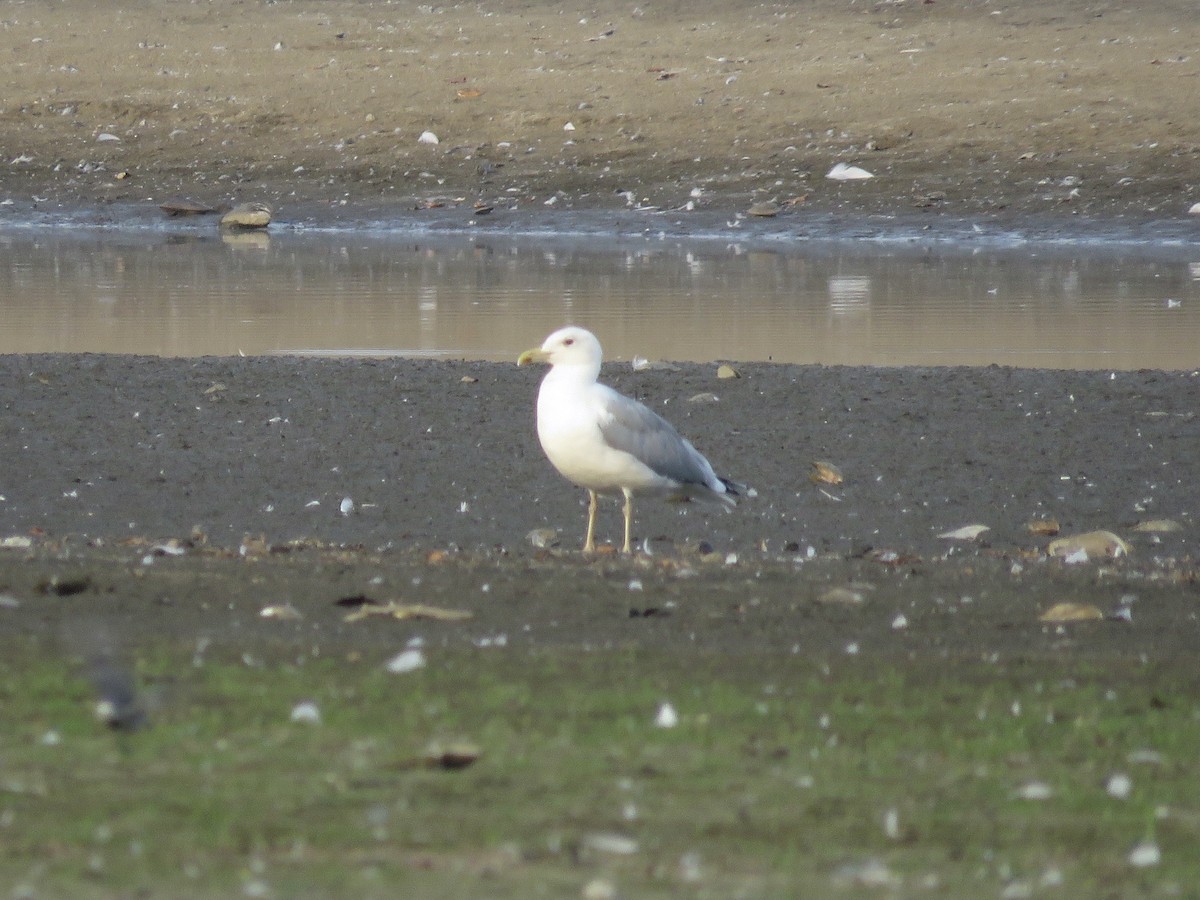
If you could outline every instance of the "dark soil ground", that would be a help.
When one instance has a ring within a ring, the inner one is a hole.
[[[20,604],[3,612],[7,631],[54,643],[77,616],[108,621],[133,644],[164,635],[306,642],[320,625],[323,641],[358,643],[368,631],[341,625],[346,597],[469,609],[475,620],[446,632],[471,641],[501,635],[515,643],[701,645],[747,652],[841,653],[852,643],[864,652],[1017,655],[1072,650],[1174,658],[1194,641],[1196,609],[1196,377],[1190,373],[1093,373],[1002,369],[851,369],[745,364],[736,380],[717,380],[714,366],[684,364],[678,372],[606,370],[608,381],[663,411],[719,468],[756,491],[729,515],[646,500],[636,507],[637,556],[582,556],[583,492],[561,480],[540,453],[531,420],[539,373],[502,364],[378,360],[196,359],[45,355],[4,357],[0,385],[5,453],[0,534],[18,546],[0,551],[0,588]],[[1130,543],[1129,556],[1071,564],[1045,554],[1050,536],[1033,534],[1028,523],[1054,519],[1064,536],[1106,528]],[[1037,618],[1064,600],[1089,604],[1107,616],[1127,608],[1132,618],[1091,623],[1068,635]],[[832,461],[845,476],[840,486],[810,480],[813,460]],[[306,617],[298,623],[259,618],[261,608],[290,603]],[[602,510],[600,537],[619,538],[620,508],[613,502]],[[938,535],[972,523],[990,527],[974,541],[950,540]],[[1138,531],[1166,519],[1180,530]],[[718,402],[689,399],[711,391]]]

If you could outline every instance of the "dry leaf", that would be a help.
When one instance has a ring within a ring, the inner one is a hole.
[[[473,614],[469,611],[457,610],[419,604],[402,604],[394,601],[384,604],[365,604],[344,617],[345,622],[356,622],[372,616],[384,616],[402,620],[419,618],[440,621],[460,621],[472,618]]]
[[[1067,557],[1082,553],[1090,559],[1101,558],[1115,558],[1127,555],[1132,551],[1130,545],[1111,532],[1100,530],[1058,539],[1048,545],[1047,552],[1052,556]]]
[[[1039,621],[1050,623],[1063,623],[1098,620],[1102,620],[1105,616],[1098,608],[1090,604],[1064,602],[1056,604],[1039,616]]]
[[[957,529],[939,534],[938,537],[943,539],[960,540],[975,540],[984,532],[990,530],[989,526],[978,524],[961,527]]]
[[[814,483],[822,483],[838,485],[843,483],[844,477],[839,468],[830,462],[817,460],[811,463],[813,470],[810,474],[810,480]]]

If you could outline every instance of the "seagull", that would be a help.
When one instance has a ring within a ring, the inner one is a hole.
[[[642,404],[598,382],[603,352],[597,337],[585,329],[573,326],[554,331],[541,346],[521,353],[517,364],[546,363],[552,367],[541,383],[537,404],[537,432],[542,447],[550,462],[566,479],[588,490],[589,504],[584,553],[595,552],[595,524],[599,494],[623,494],[624,498],[624,554],[630,553],[634,494],[656,494],[675,501],[709,501],[728,509],[735,507],[740,485],[716,475],[708,460],[668,422]]]

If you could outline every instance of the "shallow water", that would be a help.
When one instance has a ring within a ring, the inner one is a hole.
[[[217,235],[211,232],[28,228],[0,231],[0,352],[111,352],[177,356],[249,354],[389,355],[508,360],[566,321],[584,324],[599,333],[609,359],[766,360],[803,363],[891,365],[997,364],[1032,367],[1118,369],[1200,367],[1200,261],[1120,246],[1073,249],[918,247],[838,242],[749,247],[719,241],[388,234],[348,232]]]

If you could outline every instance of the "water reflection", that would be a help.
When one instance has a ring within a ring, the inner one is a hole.
[[[1200,368],[1200,263],[1134,253],[919,250],[848,244],[802,244],[774,251],[721,245],[446,236],[413,238],[353,233],[213,236],[83,231],[0,231],[0,352],[115,352],[183,356],[244,353],[391,354],[507,360],[567,320],[585,324],[599,333],[611,358],[723,359],[852,364],[986,364],[1086,368]]]

